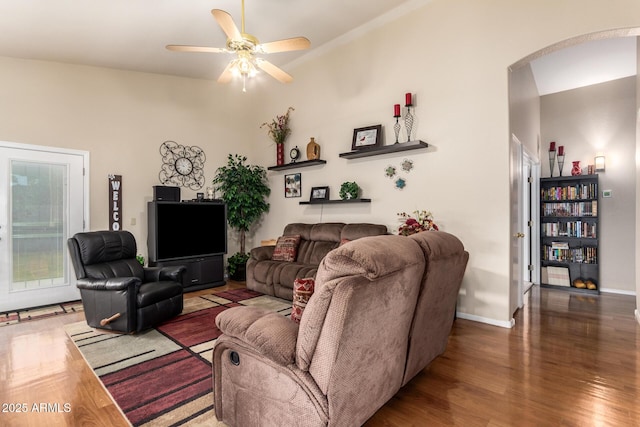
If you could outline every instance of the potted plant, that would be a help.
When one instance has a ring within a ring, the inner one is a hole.
[[[246,251],[245,244],[246,234],[251,228],[269,208],[269,204],[265,198],[271,193],[268,184],[266,169],[255,165],[247,165],[245,156],[228,154],[228,164],[218,168],[212,182],[217,191],[221,191],[222,199],[227,205],[227,220],[230,227],[239,232],[240,251],[228,258],[228,271],[232,279],[242,281],[246,280],[246,262],[249,257]]]
[[[341,199],[344,200],[355,199],[359,198],[360,188],[356,182],[347,182],[342,183],[339,194]]]

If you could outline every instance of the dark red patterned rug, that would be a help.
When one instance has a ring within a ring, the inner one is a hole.
[[[213,424],[217,423],[213,410],[211,358],[215,341],[220,333],[214,322],[217,314],[231,307],[241,305],[253,305],[266,307],[286,315],[290,314],[291,302],[268,296],[246,289],[239,289],[185,299],[185,307],[181,315],[150,330],[136,335],[116,334],[90,328],[83,322],[67,325],[66,331],[127,418],[134,426],[151,425],[161,426],[195,424]]]

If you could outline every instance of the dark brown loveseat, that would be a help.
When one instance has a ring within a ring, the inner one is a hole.
[[[387,229],[385,225],[362,223],[321,223],[315,224],[293,223],[284,227],[283,236],[301,235],[301,239],[298,248],[296,260],[292,262],[271,260],[275,246],[265,246],[253,248],[250,253],[250,258],[247,263],[247,273],[246,284],[247,288],[266,294],[290,300],[293,294],[293,286],[295,278],[315,277],[319,264],[328,252],[340,246],[340,242],[356,240],[363,237],[387,234]]]

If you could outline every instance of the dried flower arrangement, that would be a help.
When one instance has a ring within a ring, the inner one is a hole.
[[[293,107],[289,107],[284,115],[279,115],[269,123],[265,122],[260,127],[262,128],[266,126],[268,129],[268,134],[271,138],[276,144],[280,144],[284,143],[291,131],[288,124],[289,120],[289,115],[291,111],[295,111]]]
[[[439,229],[433,220],[432,213],[424,210],[415,210],[412,216],[404,212],[398,213],[398,218],[402,223],[398,229],[398,235],[402,235],[406,236],[418,233],[424,231],[438,231]]]

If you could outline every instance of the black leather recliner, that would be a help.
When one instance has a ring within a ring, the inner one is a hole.
[[[78,233],[67,241],[77,280],[77,286],[80,290],[87,323],[92,327],[129,333],[142,331],[181,313],[183,308],[183,294],[182,277],[185,267],[181,266],[143,268],[136,258],[137,248],[134,236],[129,231],[97,231]]]

